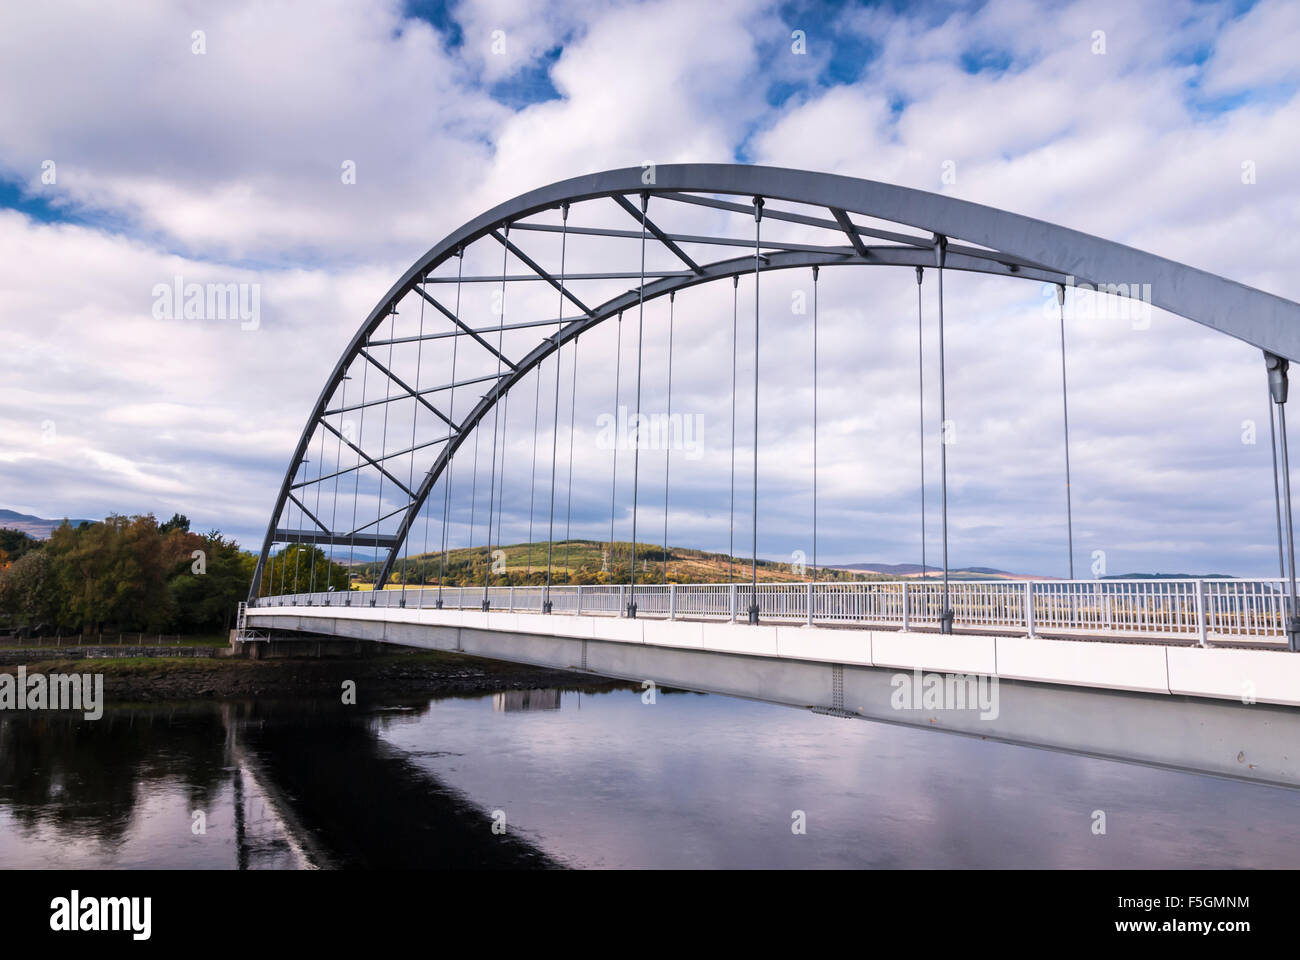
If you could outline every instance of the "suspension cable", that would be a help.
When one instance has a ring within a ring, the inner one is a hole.
[[[490,493],[487,529],[487,545],[482,609],[485,613],[490,609],[489,590],[492,562],[491,554],[493,513],[495,506],[497,441],[500,419],[501,403],[494,403],[494,428],[492,442],[492,456],[490,480]],[[503,263],[501,275],[500,329],[498,335],[497,358],[498,356],[496,386],[499,391],[501,381],[503,336],[505,323],[505,292],[509,247],[503,243]],[[504,235],[508,241],[509,224],[505,224]]]
[[[445,566],[447,555],[449,506],[455,458],[451,456],[446,463],[446,480],[444,486],[444,505],[441,529],[441,554],[439,566],[438,594],[435,607],[440,610],[443,606],[443,590]],[[457,336],[453,338],[453,352],[451,368],[451,385],[448,417],[455,423],[455,401],[457,358],[457,348],[461,337]],[[463,246],[458,248],[456,253],[458,264],[455,309],[455,317],[459,319],[464,250]]]
[[[1294,534],[1292,507],[1288,435],[1285,414],[1285,404],[1288,393],[1288,359],[1265,353],[1271,397],[1277,407],[1279,436],[1282,454],[1283,493],[1285,506],[1285,521],[1289,572],[1288,613],[1286,627],[1289,650],[1295,653],[1300,646],[1300,620],[1297,616],[1296,603],[1297,597]]]
[[[293,583],[293,594],[299,594],[299,570],[301,554],[301,544],[297,544],[298,548],[295,552],[295,573]],[[306,524],[305,509],[299,508],[300,523],[305,530]],[[304,461],[301,466],[305,466],[308,461]]]
[[[357,508],[362,457],[360,448],[364,437],[364,423],[366,408],[362,406],[360,421],[356,437],[356,444],[358,451],[356,467],[354,473],[354,498],[349,538],[349,550],[348,573],[349,583],[348,594],[345,600],[346,605],[351,605],[351,582],[353,575]],[[362,401],[366,399],[368,391],[368,371],[370,364],[364,364],[363,368]]]
[[[550,504],[548,514],[548,530],[546,584],[544,593],[543,612],[548,614],[553,610],[550,595],[552,580],[552,558],[554,535],[555,488],[558,441],[558,418],[560,395],[561,365],[561,352],[557,345],[556,354],[555,388],[553,408],[552,447],[552,463],[550,487]],[[566,202],[561,206],[562,228],[559,297],[560,298],[555,336],[557,340],[562,327],[563,306],[564,302],[565,268],[567,240],[567,219],[570,205]]]
[[[951,634],[953,624],[953,613],[950,602],[949,581],[946,458],[946,452],[949,439],[946,416],[946,375],[944,341],[943,281],[947,242],[946,237],[938,236],[935,242],[938,284],[939,364],[941,439],[941,482],[943,569],[943,608],[940,620],[942,633]]]
[[[414,469],[419,403],[412,401],[411,458],[408,471],[408,489],[414,489]],[[420,387],[424,325],[424,315],[425,299],[421,296],[419,320],[419,339],[417,343],[417,366],[415,380],[415,390],[418,396]],[[410,547],[408,534],[402,566],[402,591],[400,606],[404,607],[406,602],[407,568]],[[422,558],[420,568],[422,572],[424,561]],[[427,548],[427,522],[426,524],[426,550]],[[425,285],[421,284],[422,292]],[[376,533],[380,533],[377,526]]]
[[[731,410],[730,518],[729,525],[728,578],[730,582],[735,583],[734,566],[735,465],[737,381],[737,357],[738,309],[738,292],[739,274],[733,277],[732,375]]]
[[[287,552],[291,545],[287,540],[281,551],[280,558],[281,587],[278,595],[283,596],[286,588],[287,562]],[[283,515],[286,528],[292,528],[292,519],[293,500],[286,500]],[[296,479],[298,469],[302,464],[298,464],[293,475]],[[274,589],[273,576],[272,577],[272,589]]]
[[[668,360],[667,389],[667,434],[665,446],[664,520],[663,577],[664,584],[668,584],[668,538],[670,466],[672,442],[672,370],[675,291],[670,291],[669,295]]]
[[[506,393],[503,403],[501,433],[501,458],[499,474],[499,484],[496,514],[496,542],[498,549],[503,549],[502,527],[504,518],[506,499],[505,495],[506,461],[508,430],[508,414],[511,395]],[[509,584],[509,574],[506,570],[506,583]]]
[[[471,504],[468,546],[471,558],[475,550],[473,542],[476,524],[477,490],[477,473],[479,462],[479,451],[481,430],[477,424],[474,430],[475,441],[472,467]],[[472,558],[469,562],[469,575],[471,585],[473,581]]]
[[[812,470],[813,474],[812,535],[812,560],[813,580],[817,580],[818,517],[817,513],[818,499],[818,452],[817,448],[818,434],[818,304],[819,266],[813,265],[812,272],[814,299],[813,324],[813,432],[812,440],[813,458]]]
[[[315,485],[316,489],[315,512],[316,516],[320,515],[321,488],[324,475],[324,447],[326,430],[320,429],[320,441],[318,455],[318,477]],[[311,561],[309,577],[309,593],[315,593],[315,570],[318,548],[313,548],[311,555]]]
[[[386,373],[385,382],[385,401],[383,405],[383,423],[381,435],[381,456],[377,462],[382,464],[386,458],[386,447],[388,420],[392,383],[392,373]],[[383,492],[385,473],[380,469],[376,509],[375,534],[378,537],[383,509]],[[387,372],[392,370],[392,356],[394,347],[392,341],[395,337],[395,326],[396,306],[392,305],[390,315],[390,334],[386,366]],[[378,591],[384,589],[384,584],[379,583],[377,577],[379,570],[375,570],[376,580],[372,585],[370,604],[373,608],[376,604]]]
[[[532,460],[530,475],[530,504],[528,534],[528,544],[526,562],[526,582],[531,576],[531,560],[533,541],[537,447],[537,434],[539,419],[540,393],[540,387],[542,376],[542,363],[535,369],[535,391]],[[558,376],[558,356],[557,358],[557,378]]]
[[[916,269],[918,316],[918,372],[920,483],[921,517],[921,578],[924,582],[928,577],[928,569],[926,559],[926,506],[924,385],[923,315],[922,294],[923,269],[920,265]]]
[[[621,370],[621,333],[622,311],[619,311],[616,323],[616,376],[615,385],[613,450],[611,484],[611,502],[609,550],[606,561],[609,572],[613,573],[615,502],[616,491],[618,439],[618,424]]]
[[[340,427],[336,441],[336,463],[334,477],[334,486],[331,509],[329,554],[326,567],[326,593],[332,585],[333,558],[335,545],[333,535],[336,528],[339,485],[341,473],[341,458],[343,414],[339,414]],[[346,389],[351,376],[345,373],[341,379],[341,405],[346,407]],[[350,581],[348,587],[350,593]]]
[[[1067,508],[1068,562],[1069,579],[1074,580],[1072,521],[1072,494],[1070,468],[1069,422],[1068,415],[1068,399],[1066,375],[1066,350],[1064,318],[1065,286],[1058,283],[1057,292],[1060,326],[1062,386],[1066,493]]]
[[[758,510],[758,474],[759,384],[759,297],[760,239],[761,219],[764,202],[760,196],[753,199],[755,224],[754,267],[755,290],[754,359],[753,497],[752,550],[751,572],[752,578],[749,623],[756,625],[759,620],[759,609],[757,589],[757,532]]]
[[[644,332],[644,295],[645,273],[646,221],[649,197],[649,192],[641,192],[641,253],[638,312],[638,329],[634,429],[633,437],[634,459],[634,469],[632,511],[632,534],[630,568],[629,600],[626,613],[631,619],[636,617],[637,607],[635,602],[637,530],[639,471],[639,452],[641,444],[641,413],[642,359]]]
[[[1286,577],[1286,566],[1284,556],[1282,518],[1281,511],[1281,496],[1278,475],[1277,448],[1277,438],[1275,424],[1275,413],[1273,408],[1272,393],[1270,388],[1268,403],[1270,426],[1270,433],[1272,464],[1272,475],[1275,498],[1275,510],[1279,567],[1279,575],[1284,581]]]
[[[571,413],[569,429],[568,478],[566,489],[567,500],[566,511],[565,538],[565,559],[566,581],[572,582],[572,570],[569,562],[570,530],[573,482],[573,455],[575,424],[577,367],[578,358],[577,353],[579,335],[574,336],[572,355]]]
[[[278,596],[284,595],[285,590],[287,563],[287,552],[290,545],[287,541],[280,554],[280,561],[281,585]],[[292,501],[286,501],[285,508],[283,513],[286,527],[291,527],[291,519],[293,506]],[[272,589],[274,589],[273,576],[272,577]]]

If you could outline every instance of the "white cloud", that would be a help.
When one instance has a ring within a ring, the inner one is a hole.
[[[187,8],[9,7],[0,13],[0,130],[0,170],[55,208],[89,217],[89,225],[49,225],[0,211],[0,303],[7,348],[0,384],[2,505],[47,514],[176,509],[255,541],[311,402],[361,319],[415,257],[468,218],[529,188],[594,170],[651,162],[728,161],[740,150],[759,163],[832,171],[940,191],[1093,232],[1295,298],[1298,100],[1291,91],[1293,7],[1264,1],[1235,19],[1228,4],[987,2],[971,11],[900,13],[874,6],[789,24],[765,4],[663,1],[612,5],[467,3],[452,7],[460,47],[394,3]],[[1096,544],[1120,567],[1270,572],[1272,507],[1265,446],[1240,443],[1241,421],[1254,418],[1266,438],[1262,362],[1254,351],[1178,319],[1158,315],[1149,332],[1107,323],[1069,325],[1075,511],[1080,559]],[[961,437],[949,454],[955,560],[1054,573],[1064,566],[1058,340],[1036,284],[954,275],[947,282],[948,403]],[[915,285],[910,271],[823,272],[820,465],[823,558],[918,560]],[[762,551],[776,557],[810,545],[811,393],[808,318],[784,319],[804,273],[765,278],[761,485]],[[725,547],[730,446],[730,286],[679,296],[673,407],[706,417],[704,458],[674,465],[673,541]],[[594,415],[612,406],[613,327],[584,337],[577,456],[579,534],[607,534],[609,455],[594,445]],[[154,320],[150,290],[173,279],[260,285],[262,328],[243,332],[235,322]],[[559,44],[549,75],[561,98],[512,110],[490,98],[491,86],[532,71]],[[528,487],[533,381],[509,413],[507,497]],[[647,307],[644,404],[663,409],[666,303]],[[746,234],[745,219],[655,200],[650,214],[673,230]],[[633,267],[636,241],[604,246],[571,237],[569,269]],[[555,317],[556,292],[538,282],[509,293],[511,319]],[[749,437],[748,335],[752,288],[742,283],[738,437]],[[641,531],[661,524],[661,457],[643,462]],[[933,280],[926,283],[927,417],[937,420]],[[450,378],[449,356],[396,357],[405,375]],[[609,203],[575,212],[573,221],[635,229],[634,220]],[[556,237],[520,231],[511,236],[540,261],[558,263]],[[488,325],[491,290],[465,288],[463,315]],[[617,536],[627,537],[631,456],[620,462]],[[410,408],[394,408],[387,449],[410,442]],[[571,285],[591,304],[631,286],[631,281]],[[526,534],[527,500],[509,499],[506,540]],[[471,350],[460,358],[459,377],[491,372],[492,357]],[[498,270],[499,247],[467,256],[466,272]],[[622,402],[630,404],[634,340],[624,339]],[[927,450],[931,517],[937,506],[938,446]],[[793,55],[787,38],[796,25],[808,31],[808,57]],[[505,338],[512,356],[537,343],[536,329]],[[1214,96],[1270,90],[1224,112]],[[399,330],[414,332],[420,316],[414,300],[402,307]],[[836,59],[835,44],[872,53],[862,65]],[[677,269],[675,258],[651,244],[650,268]],[[967,52],[1008,68],[964,70]],[[58,184],[39,183],[44,159],[58,162]],[[769,104],[769,85],[794,85],[791,97]],[[507,55],[490,52],[493,29],[505,30]],[[343,160],[357,162],[356,185],[340,182]],[[206,31],[207,54],[190,53],[195,29]],[[956,183],[940,182],[943,161],[956,162]],[[1242,162],[1255,163],[1258,183],[1242,184]],[[1094,55],[1091,36],[1106,31],[1107,53]],[[56,424],[57,442],[42,443],[44,422]],[[860,79],[817,84],[840,70]]]

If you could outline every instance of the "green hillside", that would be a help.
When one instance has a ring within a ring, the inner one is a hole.
[[[636,549],[637,577],[664,583],[666,559],[667,583],[717,583],[750,579],[749,558],[729,559],[727,555],[671,546],[666,557],[662,546],[638,543]],[[629,563],[632,554],[630,542],[614,542],[612,552],[607,542],[571,540],[556,542],[551,548],[552,584],[628,583]],[[496,586],[546,583],[547,542],[494,547],[504,554],[504,572],[497,572],[490,580]],[[486,565],[489,560],[486,547],[449,549],[442,578],[445,585],[483,585]],[[387,585],[438,584],[441,554],[433,552],[398,561]],[[813,578],[793,571],[791,564],[759,560],[758,579],[765,582],[807,582]],[[880,580],[888,578],[873,574],[860,574],[827,568],[818,573],[817,580]],[[356,586],[369,590],[380,564],[369,563],[356,566]]]

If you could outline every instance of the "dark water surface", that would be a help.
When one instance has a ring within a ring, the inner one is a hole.
[[[1300,791],[1223,780],[713,696],[659,691],[653,704],[644,704],[639,689],[602,692],[542,690],[353,707],[317,701],[167,705],[110,710],[96,723],[66,714],[0,714],[0,866],[264,868],[357,867],[1300,867]],[[1105,812],[1106,834],[1094,835],[1095,810]]]

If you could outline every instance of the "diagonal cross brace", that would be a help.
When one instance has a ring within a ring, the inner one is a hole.
[[[864,258],[869,256],[867,249],[857,229],[843,209],[831,207],[830,211],[843,231],[849,239],[858,255]]]
[[[413,289],[430,304],[440,311],[444,316],[483,347],[513,370],[518,370],[518,366],[502,354],[474,330],[460,320],[454,313],[424,291],[418,287]]]
[[[358,446],[350,441],[338,430],[324,419],[318,421],[323,427],[335,435],[342,442],[373,466],[382,474],[394,483],[413,500],[416,495],[404,484]]]
[[[291,492],[286,495],[299,507],[303,514],[310,518],[323,532],[330,533],[331,531]]]
[[[534,272],[549,283],[591,319],[596,314],[550,274],[497,230],[493,230],[490,234]]]
[[[406,383],[364,349],[359,349],[359,354],[375,366],[409,395],[443,421],[454,430],[458,427],[454,422],[425,399],[420,393]]]
[[[702,267],[691,258],[662,230],[639,211],[625,196],[615,194],[612,198],[619,206],[631,215],[639,222],[644,222],[645,229],[658,240],[689,268],[696,276],[703,276],[704,272]]]

